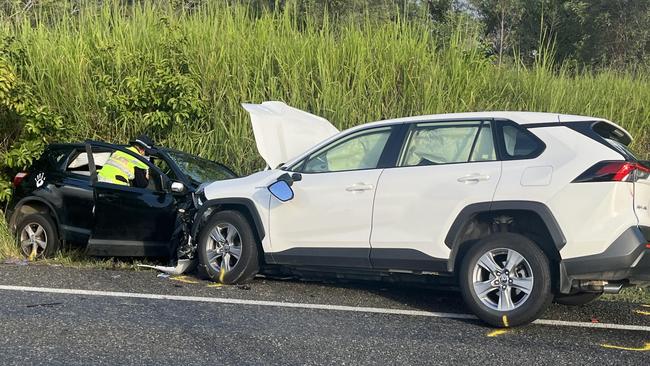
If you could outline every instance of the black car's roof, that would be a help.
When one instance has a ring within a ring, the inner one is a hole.
[[[208,159],[189,153],[179,150],[171,148],[165,147],[154,147],[153,151],[158,151],[164,153],[177,153],[186,155],[194,157],[198,159],[206,161],[215,163],[225,168],[233,174],[237,175],[232,169],[221,163]],[[75,149],[80,148],[85,148],[85,143],[81,142],[76,142],[72,143],[53,143],[48,145],[48,148],[56,149],[67,148],[73,148]],[[125,144],[115,144],[107,143],[105,144],[121,147],[127,147],[131,145]]]

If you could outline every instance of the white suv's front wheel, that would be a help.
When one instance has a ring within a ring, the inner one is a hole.
[[[199,236],[198,252],[200,273],[214,281],[229,284],[240,284],[251,280],[257,273],[259,269],[258,252],[256,238],[246,217],[237,211],[222,211],[214,214],[203,227]]]
[[[482,320],[494,326],[501,327],[517,326],[531,322],[538,318],[552,300],[550,267],[546,255],[533,241],[522,235],[511,233],[498,233],[480,240],[471,247],[463,259],[459,275],[460,287],[465,301],[472,311]]]

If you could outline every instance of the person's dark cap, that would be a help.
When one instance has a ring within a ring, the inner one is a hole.
[[[149,153],[153,150],[154,146],[154,144],[152,140],[146,135],[141,135],[136,138],[130,142],[131,145],[138,146],[145,150],[145,152]]]

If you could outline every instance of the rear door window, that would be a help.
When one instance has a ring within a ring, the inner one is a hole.
[[[529,159],[537,157],[546,148],[543,142],[529,131],[516,124],[509,122],[504,122],[501,126],[499,135],[502,143],[501,150],[503,156],[503,160],[510,160]]]
[[[65,171],[72,174],[81,175],[89,177],[90,175],[90,169],[88,160],[88,156],[85,150],[76,150],[70,158],[66,166]],[[93,152],[93,156],[95,164],[98,171],[104,165],[111,155],[110,151],[97,152]]]
[[[413,126],[407,138],[406,144],[399,161],[398,165],[402,167],[447,164],[496,160],[493,139],[490,122],[472,121],[462,122],[440,122],[420,123]]]

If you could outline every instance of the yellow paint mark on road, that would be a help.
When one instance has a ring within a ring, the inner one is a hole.
[[[634,312],[641,315],[650,316],[650,311],[646,311],[636,310]]]
[[[170,277],[171,280],[174,280],[180,282],[191,284],[198,284],[199,282],[195,280],[191,279],[186,276],[173,276],[175,277]]]
[[[502,335],[510,332],[509,330],[503,329],[497,329],[487,334],[487,337],[496,337],[500,335]]]
[[[506,315],[503,315],[502,318],[503,325],[506,327],[509,327],[509,324],[508,319]]]
[[[650,351],[650,343],[646,343],[644,347],[636,348],[631,347],[615,346],[617,345],[602,344],[601,346],[605,348],[629,351],[639,351],[641,352]]]
[[[223,287],[223,284],[219,283],[211,283],[213,284],[208,284],[207,287],[214,288],[218,288]]]

